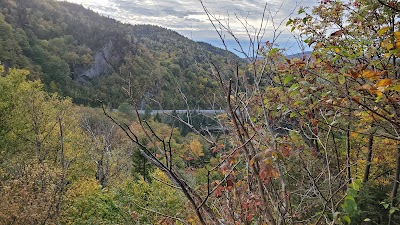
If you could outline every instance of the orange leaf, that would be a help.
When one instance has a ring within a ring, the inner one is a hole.
[[[316,126],[318,124],[318,120],[314,118],[311,120],[311,121],[314,126]]]
[[[359,136],[358,133],[354,132],[351,132],[350,135],[350,137],[354,138],[355,137]]]
[[[224,176],[230,168],[230,166],[229,162],[225,161],[224,164],[223,162],[219,168],[220,171]]]
[[[355,79],[356,79],[361,75],[359,73],[354,70],[350,70],[349,73],[350,74],[345,74],[345,76],[350,76],[354,78]]]
[[[235,185],[236,188],[240,187],[242,185],[242,181],[240,179]]]
[[[374,71],[372,70],[364,70],[361,74],[361,76],[372,80],[379,79],[380,77],[380,75]]]
[[[249,163],[251,167],[252,165],[253,167],[255,160],[254,159],[255,158],[251,159]]]
[[[217,146],[213,146],[215,147],[212,147],[212,153],[214,153],[219,152],[219,148]]]
[[[396,41],[395,45],[396,47],[396,49],[400,49],[400,41]]]
[[[354,101],[359,102],[360,98],[359,96],[354,96],[353,99]]]

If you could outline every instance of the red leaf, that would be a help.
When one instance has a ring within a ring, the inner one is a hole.
[[[136,220],[138,219],[138,215],[136,211],[133,211],[131,214],[135,221]]]
[[[229,179],[228,181],[227,179],[227,186],[230,187],[234,185],[233,179]]]
[[[249,214],[246,219],[248,220],[246,221],[251,221],[253,216],[252,214]]]
[[[214,192],[214,197],[218,198],[221,197],[223,188],[220,184]]]

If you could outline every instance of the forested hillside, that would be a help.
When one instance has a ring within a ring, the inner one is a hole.
[[[30,79],[40,79],[44,83],[46,91],[57,92],[64,96],[70,96],[76,104],[97,105],[99,100],[109,103],[111,107],[116,108],[123,102],[127,100],[127,96],[122,87],[126,89],[135,102],[142,108],[148,104],[158,108],[181,108],[186,106],[183,95],[187,98],[187,103],[192,107],[208,108],[213,100],[209,95],[218,85],[211,80],[208,61],[212,61],[216,63],[223,62],[228,59],[239,59],[235,55],[226,51],[200,43],[193,42],[173,31],[161,27],[146,25],[128,25],[100,15],[79,5],[51,0],[5,0],[0,2],[0,60],[5,66],[7,71],[8,67],[26,68],[31,71]]]
[[[2,1],[0,87],[0,224],[125,224],[202,225],[215,224],[282,225],[291,224],[400,225],[400,3],[389,0],[356,0],[350,1],[324,0],[310,11],[300,7],[298,13],[286,22],[286,26],[312,48],[312,53],[290,57],[273,41],[261,42],[262,37],[249,35],[256,47],[251,57],[246,59],[246,70],[233,61],[231,54],[203,43],[194,43],[171,31],[159,27],[124,25],[72,4],[47,1],[9,1]],[[196,113],[151,116],[149,108],[143,116],[124,102],[118,111],[108,109],[107,100],[114,107],[124,100],[123,89],[140,105],[144,96],[158,100],[167,106],[181,106],[174,101],[181,93],[186,95],[188,104],[200,106],[208,101],[200,92],[207,92],[226,111],[211,118],[202,118]],[[95,98],[105,100],[101,107],[96,108],[74,103],[96,104]],[[217,18],[205,10],[216,26],[229,29]]]

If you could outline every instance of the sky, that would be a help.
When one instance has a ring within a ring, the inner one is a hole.
[[[65,0],[67,1],[83,5],[84,7],[89,8],[103,15],[111,17],[125,23],[136,24],[147,24],[158,25],[175,31],[195,41],[204,41],[219,47],[224,47],[218,35],[203,8],[199,0]],[[263,41],[271,41],[273,38],[273,31],[281,24],[278,31],[282,31],[277,42],[281,48],[285,48],[289,54],[299,52],[300,50],[293,36],[285,26],[287,18],[296,16],[299,4],[310,8],[318,3],[318,0],[211,0],[203,0],[203,3],[212,16],[220,20],[224,26],[228,26],[245,47],[249,41],[248,33],[255,34],[255,28],[258,29],[263,25],[265,32]],[[223,36],[226,41],[228,49],[234,52],[238,47],[231,36],[225,32]],[[263,20],[263,16],[264,6],[267,9]]]

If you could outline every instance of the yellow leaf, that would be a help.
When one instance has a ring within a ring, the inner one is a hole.
[[[392,54],[393,53],[385,53],[384,56],[386,58],[390,58]]]
[[[374,86],[379,87],[384,87],[388,86],[392,84],[392,80],[390,79],[382,79]]]
[[[394,35],[397,40],[400,40],[400,31],[396,31],[398,32],[394,32]]]
[[[392,43],[388,43],[386,47],[387,50],[390,50],[394,48],[394,45]]]
[[[339,52],[340,54],[340,49],[338,48],[334,48],[334,52],[338,54]]]
[[[377,33],[378,36],[382,36],[385,32],[389,30],[391,28],[388,26],[386,27],[384,27],[380,29]]]
[[[203,147],[203,145],[199,142],[200,141],[196,139],[192,141],[189,146],[190,148],[190,149],[195,156],[199,157],[204,156]]]

